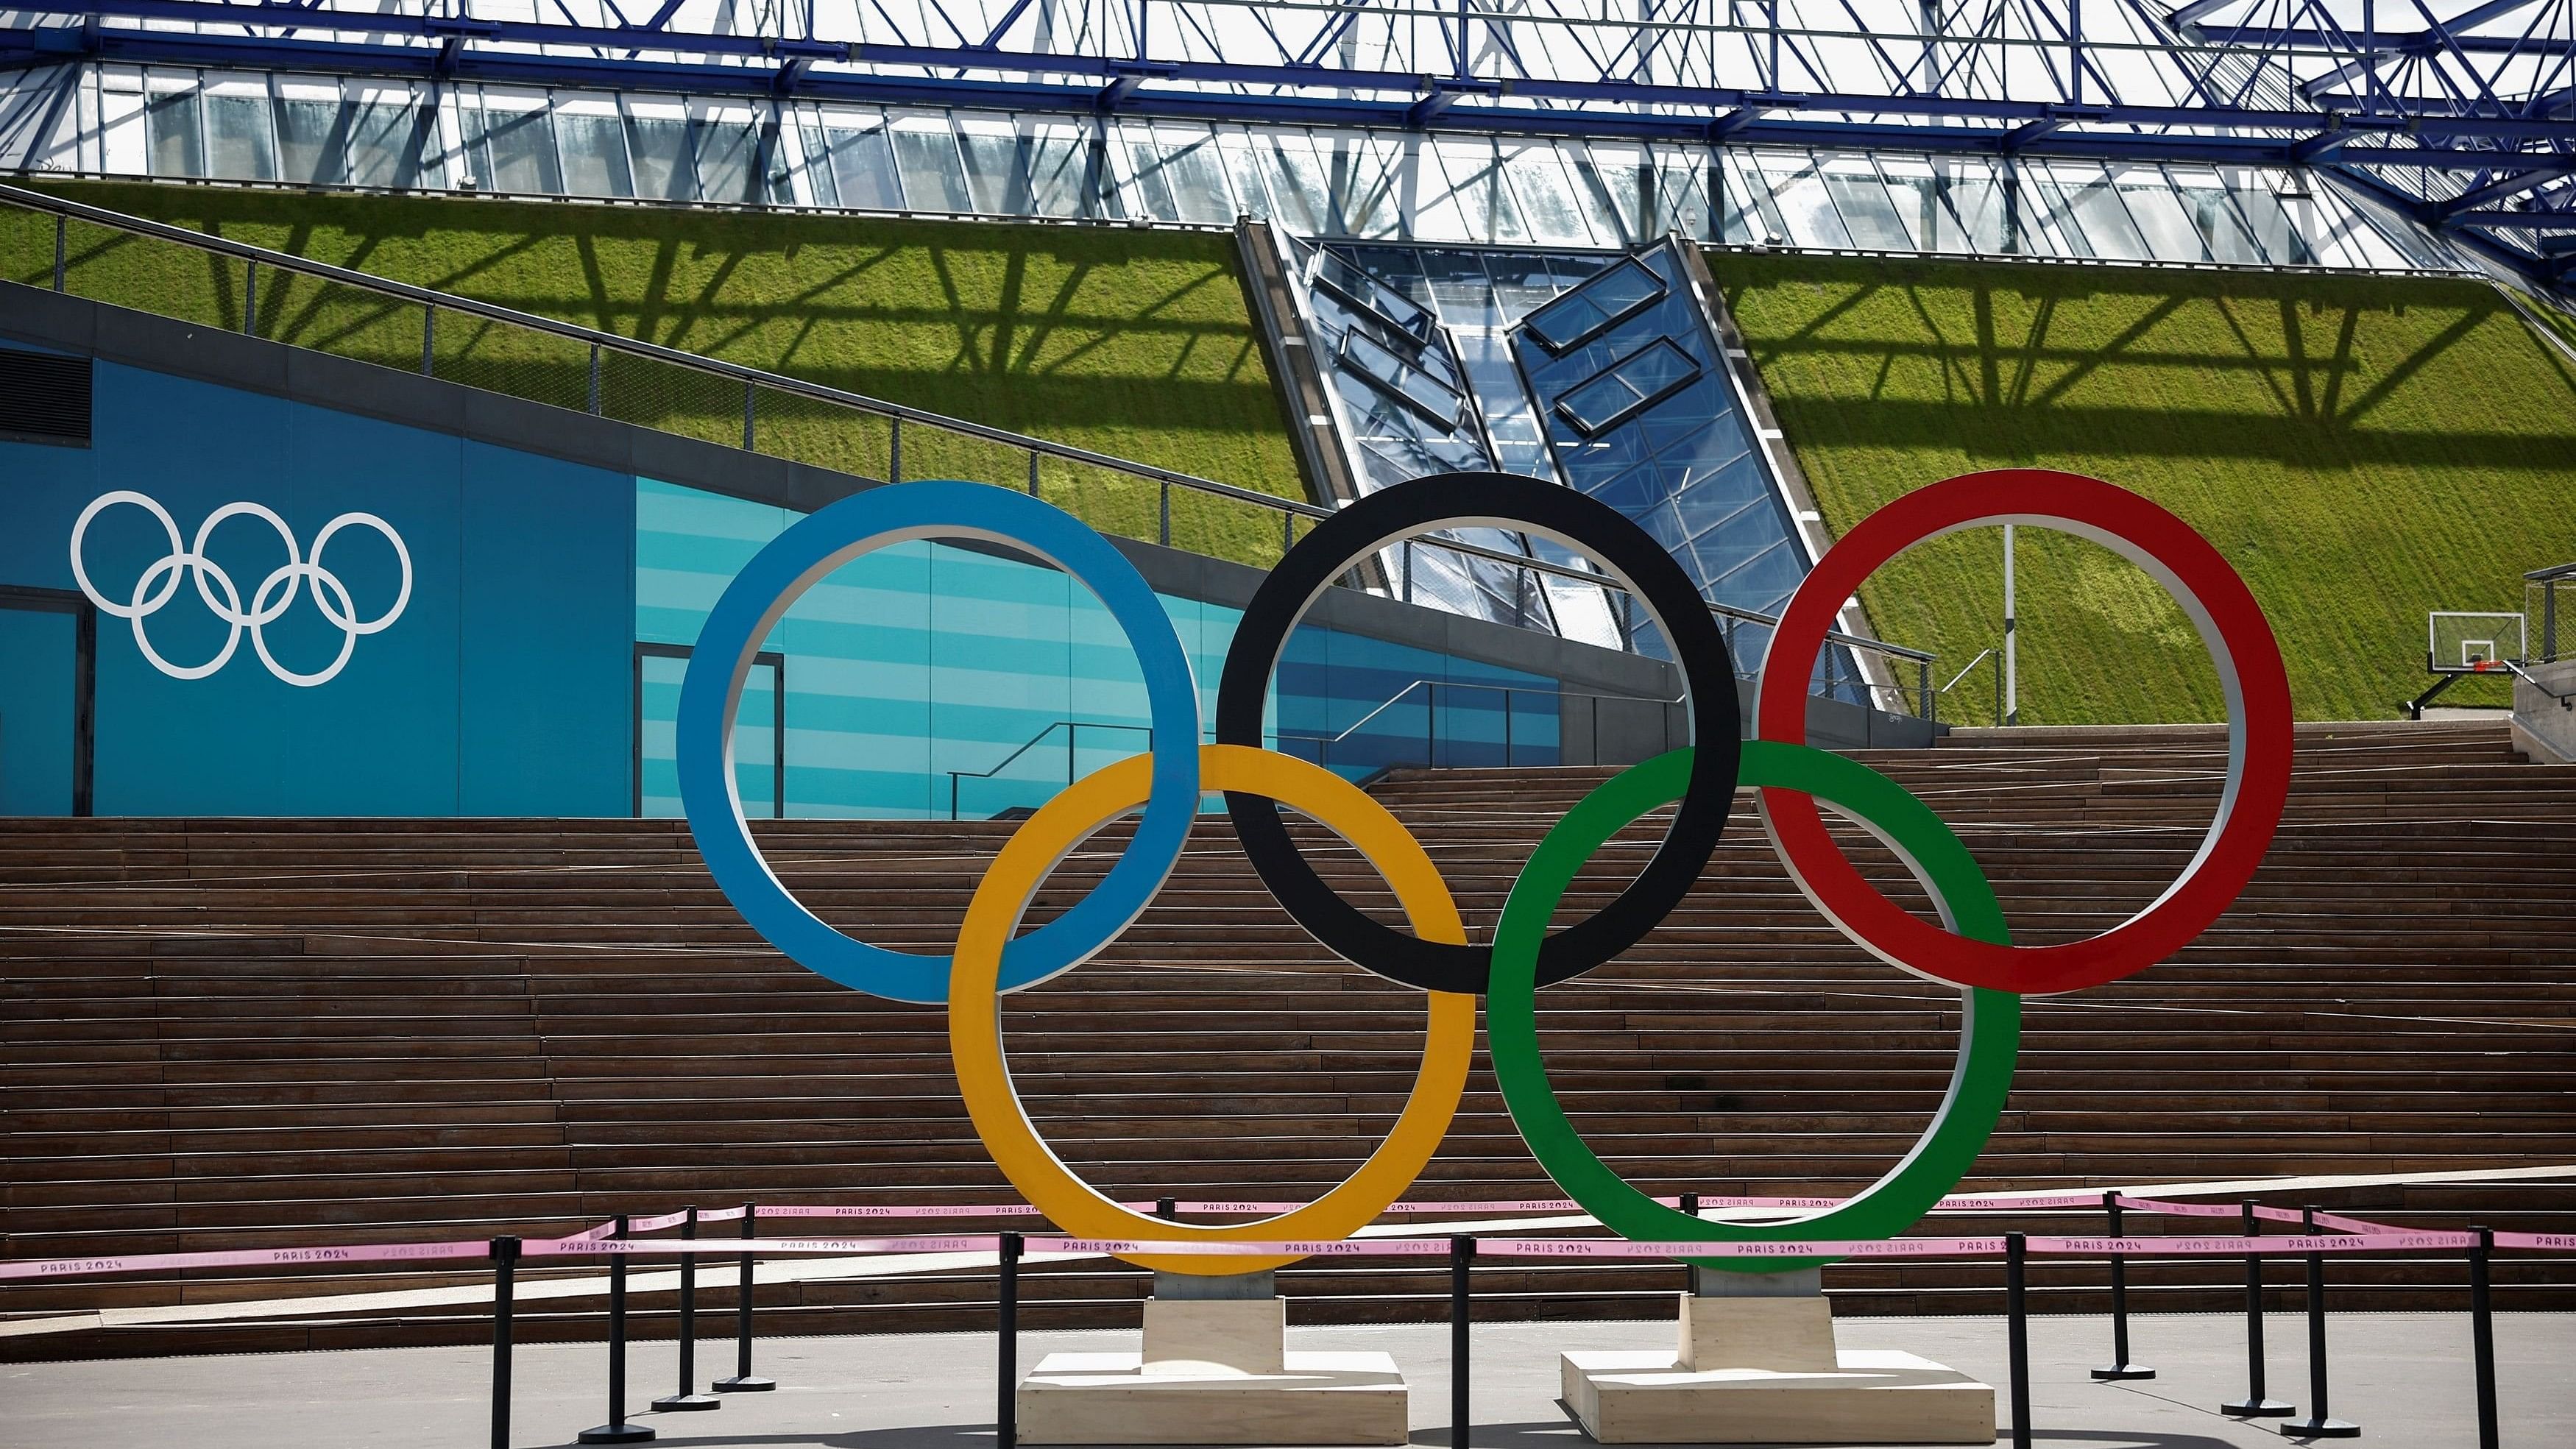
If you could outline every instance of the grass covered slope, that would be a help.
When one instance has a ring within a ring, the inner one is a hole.
[[[2298,714],[2309,719],[2385,718],[2422,688],[2426,610],[2519,610],[2522,571],[2576,558],[2576,371],[2488,287],[2463,281],[1714,254],[1710,259],[1829,525],[1838,533],[1887,499],[1943,477],[1996,466],[2044,466],[2100,476],[2156,499],[2204,532],[2246,578],[2282,642]],[[2018,531],[2021,718],[2030,723],[2191,721],[2221,716],[2215,675],[2186,619],[2147,576],[2103,548],[2052,531]],[[1944,677],[2000,638],[2000,534],[1984,528],[1917,546],[1863,586],[1862,600],[1885,637],[1939,650]],[[1992,698],[1982,667],[1947,708],[1952,717],[1984,722]],[[2448,701],[2504,703],[2500,686],[2471,680]]]
[[[1306,496],[1226,235],[1121,228],[978,224],[413,197],[317,195],[140,184],[62,184],[77,199],[421,285],[1282,496]],[[69,254],[72,291],[239,327],[240,267],[75,224]],[[420,311],[387,308],[355,293],[268,276],[255,297],[259,335],[418,367]],[[588,351],[565,341],[452,320],[435,339],[439,374],[582,408],[588,404]],[[743,433],[741,389],[664,368],[610,360],[602,409],[612,415],[738,444]],[[783,396],[762,401],[760,449],[885,477],[886,429]],[[1175,497],[1175,542],[1257,562],[1276,555],[1278,521],[1261,510]],[[1079,468],[1049,466],[1045,491],[1097,524],[1151,537],[1154,491]],[[905,431],[904,476],[960,476],[1024,487],[1025,454]],[[0,210],[0,276],[49,286],[53,237],[48,219]]]

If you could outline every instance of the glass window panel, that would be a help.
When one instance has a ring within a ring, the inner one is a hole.
[[[635,195],[623,126],[617,115],[589,110],[559,109],[554,118],[566,193],[570,195],[612,197]]]
[[[1148,134],[1127,136],[1126,140],[1132,173],[1131,183],[1135,193],[1135,201],[1145,214],[1162,221],[1178,221],[1182,219],[1161,154]]]
[[[1740,155],[1732,151],[1720,151],[1719,156],[1719,241],[1737,244],[1750,244],[1773,228],[1762,213],[1769,199],[1758,169],[1748,165]]]
[[[1459,418],[1460,392],[1361,332],[1355,330],[1345,334],[1338,358],[1358,375],[1423,416],[1445,432],[1454,430]]]
[[[150,171],[155,176],[192,177],[204,175],[203,146],[199,120],[197,91],[192,88],[152,94],[147,101],[146,110],[150,150]]]
[[[1025,215],[1030,209],[1022,139],[1014,132],[988,130],[976,126],[960,125],[958,141],[964,156],[967,179],[975,210],[996,215]]]
[[[1612,144],[1569,142],[1567,154],[1572,171],[1576,201],[1583,207],[1601,244],[1626,244],[1644,235],[1638,208],[1637,167],[1642,164],[1644,152],[1640,148]]]
[[[1233,185],[1233,191],[1244,214],[1266,220],[1282,213],[1275,209],[1278,205],[1269,194],[1264,177],[1264,168],[1253,138],[1240,132],[1229,131],[1221,134],[1218,143],[1221,155]]]
[[[1316,149],[1328,185],[1326,194],[1331,203],[1328,215],[1340,218],[1344,232],[1362,236],[1400,236],[1404,220],[1399,211],[1397,188],[1410,164],[1394,141],[1378,141],[1367,134],[1328,133],[1315,138]]]
[[[2070,234],[2080,235],[2089,256],[2126,260],[2152,260],[2153,252],[2122,204],[2113,184],[2100,167],[2050,166],[2049,176],[2063,200],[2051,213]]]
[[[382,93],[357,104],[350,131],[349,181],[360,186],[389,187],[443,186],[445,170],[437,157],[436,109],[399,93]]]
[[[805,121],[799,128],[799,137],[805,159],[803,173],[811,200],[816,206],[831,207],[842,206],[838,184],[831,168],[831,140],[824,127]]]
[[[693,197],[695,185],[690,149],[689,125],[684,112],[655,106],[648,108],[631,104],[626,117],[626,136],[637,197],[653,199],[687,200]]]
[[[1088,136],[1067,129],[1047,126],[1026,143],[1032,201],[1037,214],[1066,217],[1122,214],[1114,208],[1114,193],[1103,198],[1099,157]]]
[[[2149,166],[2116,167],[2113,173],[2118,194],[2147,243],[2153,258],[2166,261],[2201,261],[2209,259],[2202,232],[2160,168]]]
[[[2016,197],[2007,190],[2008,181],[1981,164],[1935,163],[1953,166],[1946,194],[1950,216],[1958,226],[1956,247],[1945,244],[1941,249],[2004,255],[2022,250],[2015,232]]]
[[[1592,245],[1593,234],[1576,202],[1559,152],[1553,145],[1537,144],[1513,147],[1503,165],[1529,233],[1542,245]]]
[[[1337,224],[1329,228],[1322,224],[1333,213],[1328,210],[1328,189],[1307,137],[1297,133],[1254,135],[1250,140],[1266,180],[1276,218],[1291,230],[1307,236],[1342,230]]]
[[[202,104],[209,175],[227,178],[269,180],[276,177],[276,156],[271,132],[270,103],[265,93],[207,91]]]
[[[1949,253],[1966,253],[1978,250],[2001,250],[2001,246],[1982,246],[1969,227],[1963,223],[1961,203],[1990,206],[2000,222],[2000,206],[1990,173],[1982,162],[1942,159],[1877,158],[1891,199],[1922,250]]]
[[[1529,238],[1504,179],[1500,152],[1490,143],[1441,141],[1425,149],[1436,155],[1454,196],[1466,239],[1487,242],[1521,242]]]
[[[721,112],[693,117],[693,147],[700,198],[710,201],[743,204],[760,202],[763,191],[757,130],[749,113]]]
[[[485,189],[506,192],[557,194],[564,190],[548,115],[542,104],[522,109],[500,109],[487,104],[463,109],[468,152]]]
[[[1408,135],[1398,142],[1396,168],[1389,178],[1393,191],[1412,211],[1405,219],[1409,235],[1417,239],[1448,241],[1480,239],[1481,221],[1473,222],[1449,181],[1440,159],[1426,138]]]
[[[842,207],[882,210],[903,210],[905,196],[899,181],[891,133],[882,123],[855,128],[832,125],[825,126],[827,165],[815,169],[828,172]]]
[[[894,151],[908,209],[969,213],[975,208],[968,194],[955,137],[943,120],[924,124],[898,124],[892,131]]]
[[[1555,410],[1565,420],[1587,435],[1596,435],[1686,385],[1700,374],[1699,365],[1670,341],[1659,338],[1561,395]]]
[[[1662,278],[1634,258],[1624,258],[1588,282],[1531,314],[1522,325],[1546,348],[1559,353],[1579,345],[1660,299],[1667,290]]]
[[[1677,230],[1693,239],[1705,241],[1711,237],[1705,171],[1713,154],[1701,148],[1659,149],[1654,150],[1655,204],[1652,231],[1656,234]]]
[[[1237,214],[1212,136],[1156,132],[1164,160],[1162,171],[1182,220],[1200,224],[1230,224]]]
[[[1803,247],[1847,249],[1854,243],[1828,193],[1815,159],[1794,154],[1764,153],[1760,163],[1781,221],[1788,229],[1785,241]]]
[[[280,153],[280,177],[285,180],[330,185],[343,182],[347,111],[336,95],[328,98],[286,95],[275,102],[274,117]]]
[[[1839,158],[1827,161],[1822,168],[1826,188],[1843,221],[1855,247],[1870,250],[1917,250],[1916,240],[1907,229],[1876,170],[1866,158]]]
[[[2167,168],[2183,206],[2191,218],[2209,256],[2218,261],[2239,264],[2260,263],[2266,259],[2254,241],[2233,200],[2215,172],[2183,168]]]

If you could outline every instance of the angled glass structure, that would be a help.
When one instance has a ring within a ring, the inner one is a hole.
[[[1245,0],[676,0],[633,13],[611,0],[454,5],[444,0],[55,0],[0,15],[0,166],[231,177],[1055,217],[1142,216],[1217,225],[1246,210],[1304,234],[1596,245],[1633,244],[1675,228],[1703,240],[1775,230],[1784,244],[2273,265],[2488,266],[2552,287],[2576,264],[2576,9],[2563,0],[2132,0],[2086,7],[2077,0],[1670,0],[1644,7],[1561,0],[1465,0],[1453,7],[1284,6]]]

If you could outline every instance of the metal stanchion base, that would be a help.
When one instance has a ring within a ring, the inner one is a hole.
[[[2096,1381],[2121,1381],[2154,1379],[2157,1371],[2148,1366],[2126,1363],[2090,1369],[2090,1377]]]
[[[2297,1413],[2296,1404],[2266,1399],[2245,1399],[2220,1404],[2220,1411],[2232,1417],[2255,1418],[2287,1417]]]
[[[2311,1438],[2358,1438],[2362,1430],[2357,1423],[2329,1418],[2309,1418],[2289,1421],[2276,1426],[2280,1433],[2288,1437]]]
[[[671,1395],[654,1400],[651,1407],[657,1412],[680,1412],[714,1410],[722,1407],[722,1400],[710,1394],[689,1393]],[[2291,1411],[2285,1406],[2285,1412]]]
[[[586,1444],[613,1444],[649,1441],[657,1437],[654,1428],[622,1422],[581,1430],[577,1436],[577,1441]]]
[[[777,1384],[775,1380],[763,1377],[738,1375],[715,1381],[711,1387],[719,1392],[762,1392],[776,1390]]]

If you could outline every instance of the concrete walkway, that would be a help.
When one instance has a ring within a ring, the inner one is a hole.
[[[0,1441],[14,1449],[356,1449],[475,1449],[488,1441],[490,1350],[459,1347],[0,1365]],[[660,1445],[733,1449],[990,1449],[995,1399],[994,1342],[989,1334],[787,1338],[760,1343],[758,1371],[781,1380],[777,1393],[729,1397],[719,1412],[632,1416],[659,1429]],[[2108,1358],[2106,1319],[2050,1316],[2031,1324],[2036,1442],[2062,1449],[2223,1449],[2285,1442],[2274,1428],[2225,1419],[2214,1406],[2244,1391],[2242,1320],[2227,1315],[2157,1315],[2133,1319],[2133,1355],[2160,1370],[2155,1381],[2095,1385],[2085,1371]],[[2332,1320],[2333,1414],[2362,1424],[2365,1442],[2424,1449],[2475,1446],[2467,1320],[2461,1313],[2340,1314]],[[1473,1375],[1476,1449],[1573,1449],[1588,1442],[1555,1401],[1561,1349],[1669,1346],[1670,1322],[1478,1324]],[[2496,1326],[2505,1445],[2530,1449],[2576,1444],[2576,1314],[2500,1314]],[[560,1445],[605,1416],[599,1345],[539,1345],[517,1351],[513,1445]],[[1416,1444],[1448,1444],[1448,1329],[1442,1325],[1292,1328],[1291,1347],[1375,1349],[1391,1353],[1411,1380]],[[2004,1386],[2004,1326],[1998,1318],[1856,1318],[1839,1323],[1845,1346],[1907,1348]],[[2270,1396],[2308,1406],[2303,1319],[2281,1314],[2267,1319]],[[638,1345],[629,1364],[634,1409],[671,1390],[676,1351],[668,1342]],[[1132,1332],[1024,1334],[1023,1369],[1053,1350],[1130,1347]],[[732,1342],[709,1338],[697,1355],[703,1381],[732,1372]]]

